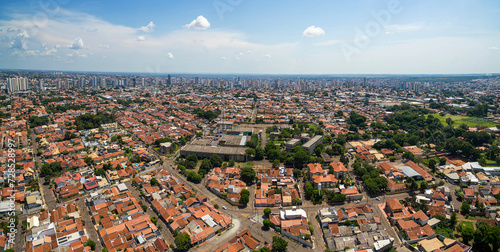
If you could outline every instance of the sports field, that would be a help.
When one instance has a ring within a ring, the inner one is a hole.
[[[449,115],[441,116],[438,114],[433,114],[434,117],[439,119],[443,125],[447,126],[446,120],[447,118],[451,118],[454,122],[453,127],[457,127],[462,124],[465,124],[470,127],[475,127],[478,125],[485,127],[495,127],[497,124],[488,121],[482,118],[470,117],[466,116],[454,115]]]

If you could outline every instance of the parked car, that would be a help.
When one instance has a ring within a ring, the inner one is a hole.
[[[376,197],[376,200],[380,201],[380,198],[378,197]]]
[[[360,203],[360,200],[358,200],[354,202],[357,204]]]
[[[222,209],[227,210],[226,206],[222,206]]]

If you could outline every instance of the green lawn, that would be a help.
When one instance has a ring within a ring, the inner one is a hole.
[[[466,116],[454,115],[445,115],[444,117],[439,115],[440,114],[433,114],[434,117],[439,119],[443,125],[447,126],[446,120],[447,118],[451,118],[454,122],[453,127],[457,127],[462,124],[465,124],[470,127],[476,127],[476,125],[479,125],[485,127],[495,127],[497,124],[488,121],[482,118],[470,117]]]
[[[474,228],[473,223],[468,221],[461,221],[460,223],[463,227],[470,226],[473,230]]]

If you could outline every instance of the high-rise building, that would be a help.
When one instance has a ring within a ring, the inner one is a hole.
[[[18,90],[18,79],[17,77],[15,78],[8,78],[6,79],[7,83],[7,92],[10,93],[17,92]]]
[[[42,91],[43,91],[43,80],[40,80],[39,83],[39,90]]]
[[[172,84],[171,80],[171,76],[172,75],[168,74],[167,79],[167,85],[168,85]]]
[[[145,78],[142,78],[141,81],[142,86],[146,85],[145,84]]]
[[[198,85],[199,83],[199,77],[195,77],[195,84]]]

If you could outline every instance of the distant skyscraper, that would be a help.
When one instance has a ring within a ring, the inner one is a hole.
[[[84,87],[85,83],[85,81],[82,76],[80,79],[80,84],[79,85],[80,87]]]
[[[366,86],[366,84],[367,80],[365,76],[364,78],[363,82],[363,86],[367,87]]]
[[[6,79],[7,83],[7,91],[8,93],[12,93],[18,91],[18,79],[17,77],[15,78],[8,78]]]
[[[143,87],[145,84],[145,78],[142,78],[141,83]]]
[[[195,77],[195,84],[197,84],[198,86],[199,82],[199,77]]]
[[[167,79],[167,85],[168,85],[172,84],[171,80],[171,76],[172,75],[168,74]]]
[[[40,80],[39,83],[39,90],[42,91],[43,91],[43,80]]]

